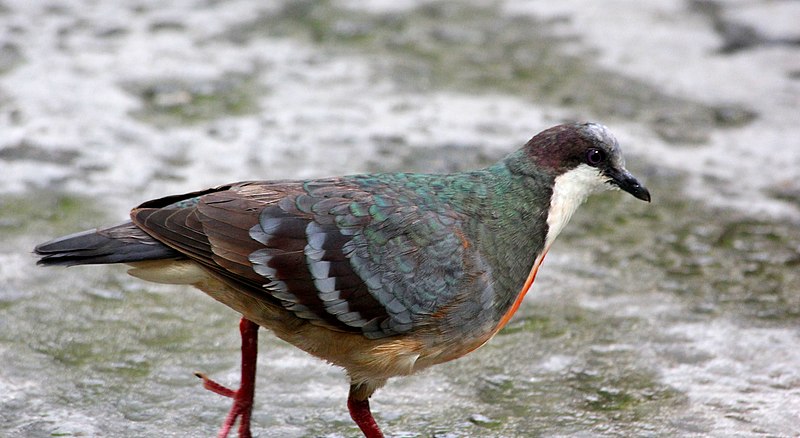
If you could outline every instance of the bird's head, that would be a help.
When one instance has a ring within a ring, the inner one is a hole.
[[[575,197],[584,198],[594,192],[616,188],[624,190],[639,199],[650,202],[650,193],[625,167],[625,161],[616,139],[605,126],[594,123],[574,123],[555,126],[536,135],[524,146],[523,151],[527,165],[535,167],[537,171],[547,173],[558,181],[564,181],[560,184],[574,192]]]

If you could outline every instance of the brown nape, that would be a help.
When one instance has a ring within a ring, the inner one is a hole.
[[[558,175],[578,165],[583,157],[583,152],[592,145],[592,141],[582,129],[576,129],[576,124],[563,124],[548,129],[538,134],[529,140],[524,147],[525,151],[532,159],[538,169],[543,170],[553,175]]]

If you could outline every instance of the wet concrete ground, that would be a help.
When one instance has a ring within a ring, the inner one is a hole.
[[[308,177],[367,171],[450,171],[484,166],[517,147],[535,132],[567,119],[590,119],[606,123],[620,138],[631,168],[650,188],[655,202],[647,206],[617,192],[591,199],[564,231],[516,318],[492,342],[465,358],[389,384],[373,398],[373,411],[388,434],[395,437],[634,436],[798,436],[800,432],[800,226],[799,62],[796,24],[800,6],[793,1],[577,2],[509,2],[491,4],[390,2],[174,2],[166,6],[142,1],[122,7],[113,2],[3,2],[0,12],[0,379],[0,436],[213,436],[228,408],[228,402],[202,389],[192,372],[200,370],[234,385],[238,377],[237,315],[195,290],[143,283],[127,276],[122,267],[35,268],[30,248],[49,237],[121,221],[130,207],[149,198],[242,179]],[[254,433],[261,437],[356,436],[345,407],[347,382],[342,373],[265,334],[262,338]]]

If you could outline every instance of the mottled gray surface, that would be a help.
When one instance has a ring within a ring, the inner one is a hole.
[[[238,376],[237,315],[193,289],[143,283],[127,276],[122,267],[36,268],[30,249],[44,239],[124,219],[128,208],[148,198],[242,179],[306,177],[381,170],[452,170],[483,166],[517,147],[535,132],[569,118],[604,122],[618,135],[632,170],[647,183],[655,201],[647,206],[616,192],[592,200],[577,215],[549,255],[529,296],[513,321],[489,344],[467,357],[410,378],[391,381],[371,402],[379,423],[394,437],[633,436],[799,436],[800,408],[800,112],[800,3],[793,1],[511,1],[482,5],[402,1],[338,2],[176,1],[92,2],[4,0],[0,10],[0,436],[213,436],[229,402],[202,389],[192,372],[198,369],[235,386]],[[265,334],[262,338],[253,432],[261,437],[356,436],[345,406],[347,381],[341,372]]]

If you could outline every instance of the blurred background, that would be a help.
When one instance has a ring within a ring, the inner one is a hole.
[[[651,189],[654,203],[647,205],[617,192],[598,196],[577,214],[553,250],[519,313],[493,341],[465,358],[389,384],[372,398],[373,413],[390,437],[661,436],[798,436],[800,427],[800,71],[800,2],[793,0],[613,0],[424,2],[412,0],[336,1],[50,1],[0,0],[0,436],[213,436],[229,407],[229,401],[202,389],[192,372],[199,370],[235,387],[239,380],[237,314],[193,289],[144,283],[127,276],[123,267],[35,268],[32,246],[55,236],[124,221],[130,208],[148,199],[244,179],[301,178],[381,171],[452,171],[487,166],[549,126],[572,120],[597,120],[616,132],[632,171]],[[358,435],[345,407],[348,383],[343,373],[262,332],[253,432],[260,437],[341,437]]]

